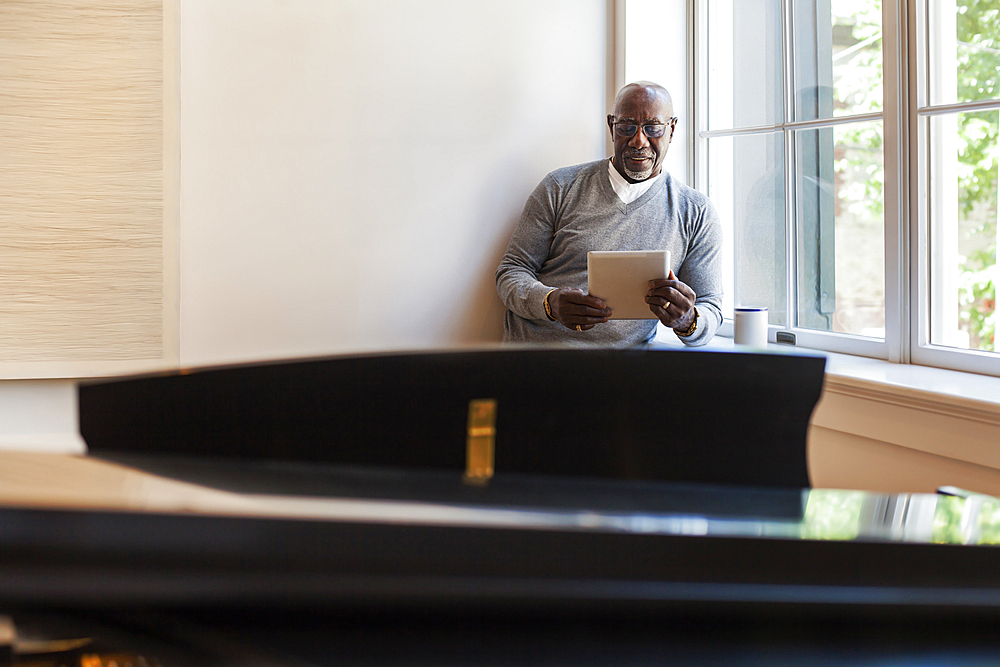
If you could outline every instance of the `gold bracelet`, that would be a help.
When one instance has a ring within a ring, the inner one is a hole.
[[[548,299],[552,292],[556,291],[556,288],[554,288],[549,290],[546,294],[543,301],[545,311],[547,316],[550,321],[555,321],[556,318],[552,315]]]
[[[676,329],[674,329],[675,334],[680,337],[689,337],[694,334],[697,328],[697,321],[699,314],[696,307],[694,309],[695,316],[690,326],[684,331],[679,331]]]

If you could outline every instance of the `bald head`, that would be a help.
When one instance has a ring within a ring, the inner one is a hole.
[[[651,101],[656,100],[665,105],[669,115],[672,116],[672,99],[668,91],[662,86],[653,82],[647,81],[637,81],[624,86],[618,91],[614,103],[613,115],[617,116],[621,115],[621,106],[626,99],[630,99],[634,96],[641,97]]]

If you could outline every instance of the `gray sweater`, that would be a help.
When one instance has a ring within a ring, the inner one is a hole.
[[[577,288],[587,291],[587,252],[593,250],[669,250],[671,267],[679,279],[694,289],[699,316],[695,334],[682,340],[691,346],[709,342],[721,323],[722,275],[722,232],[716,211],[706,196],[672,179],[666,172],[648,191],[626,206],[613,190],[609,179],[607,159],[556,170],[545,177],[529,198],[495,275],[498,292],[507,308],[503,341],[553,343],[572,345],[625,347],[647,343],[655,336],[657,320],[612,320],[580,333],[547,318],[542,300],[551,288]]]

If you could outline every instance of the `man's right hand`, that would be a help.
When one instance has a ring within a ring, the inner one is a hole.
[[[587,330],[598,324],[607,322],[612,312],[601,299],[589,295],[578,289],[557,289],[549,295],[549,306],[554,318],[568,328],[576,330]]]

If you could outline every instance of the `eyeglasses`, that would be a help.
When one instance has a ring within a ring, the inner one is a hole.
[[[641,125],[642,130],[646,137],[653,138],[659,138],[663,136],[668,126],[672,127],[676,122],[678,118],[672,117],[667,124],[655,123],[645,124]],[[635,135],[640,126],[636,123],[624,122],[613,122],[617,134],[622,137],[631,137]]]

